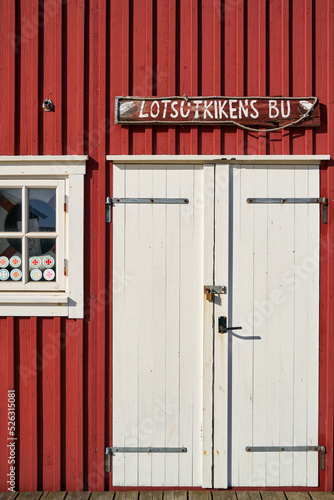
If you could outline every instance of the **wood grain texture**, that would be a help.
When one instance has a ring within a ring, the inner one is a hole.
[[[112,231],[105,227],[104,197],[112,193],[112,166],[106,168],[104,154],[130,154],[137,152],[168,154],[320,154],[329,153],[333,158],[334,18],[332,3],[326,0],[304,0],[273,2],[266,0],[233,1],[149,0],[138,4],[129,0],[52,2],[43,4],[37,0],[2,2],[0,29],[0,65],[3,77],[0,82],[0,130],[2,155],[90,154],[90,161],[85,183],[85,321],[34,319],[27,322],[5,317],[1,319],[1,339],[0,390],[1,400],[5,401],[8,389],[15,388],[20,402],[19,416],[21,446],[18,470],[19,486],[22,490],[96,488],[111,488],[111,474],[107,479],[103,473],[103,452],[112,439],[111,346],[111,261]],[[116,95],[131,95],[136,87],[140,96],[197,95],[316,95],[320,98],[322,124],[319,128],[291,129],[273,134],[248,134],[229,127],[190,125],[179,127],[162,125],[132,128],[114,124],[114,101]],[[321,224],[321,253],[319,443],[327,445],[326,470],[319,477],[321,490],[333,491],[333,413],[334,375],[331,361],[334,356],[334,308],[327,306],[334,292],[332,248],[333,244],[333,226]],[[6,418],[2,413],[0,429],[0,488],[6,490],[7,458],[5,440]],[[321,171],[321,194],[334,200],[332,168],[324,164]],[[297,375],[305,374],[303,363],[297,361],[294,371],[294,389],[304,395],[311,390]],[[307,407],[293,407],[297,439],[302,439],[305,428],[303,413]],[[253,456],[252,460],[259,472],[253,479],[253,486],[263,480],[265,456]],[[167,456],[166,483],[176,474],[178,459]],[[304,465],[294,457],[293,481],[304,480]],[[259,395],[264,386],[264,377],[257,375],[253,382],[258,385],[256,396],[264,406],[268,397]],[[42,102],[48,96],[54,101],[55,109],[50,114],[42,111]],[[173,342],[166,350],[166,362],[175,363],[175,350]],[[60,328],[68,342],[64,350],[57,350]],[[174,393],[176,381],[169,375],[165,390]],[[254,342],[254,360],[267,353]],[[299,339],[294,347],[300,356],[305,355],[305,347]],[[263,411],[254,410],[260,426],[267,419]],[[20,363],[33,372],[27,377],[21,377]],[[55,334],[53,341],[43,341],[43,335],[49,331]],[[256,259],[255,268],[263,271],[266,262]],[[310,456],[309,469],[313,469],[318,458]],[[167,436],[172,433],[174,422],[168,421]],[[179,319],[176,315],[169,318],[168,328]],[[174,307],[178,299],[177,292],[169,302]],[[302,220],[304,215],[295,211],[295,220]],[[169,264],[178,262],[174,250]],[[170,225],[166,228],[171,238],[174,229]],[[254,430],[252,438],[260,439],[260,433]],[[303,306],[301,298],[295,305],[300,310]],[[48,361],[51,349],[57,356]],[[291,403],[287,403],[286,413],[291,412]]]

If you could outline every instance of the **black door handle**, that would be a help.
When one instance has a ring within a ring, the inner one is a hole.
[[[227,327],[227,318],[226,316],[222,316],[218,318],[218,321],[219,333],[226,333],[227,331],[236,330],[241,330],[242,328],[241,326],[233,327]]]

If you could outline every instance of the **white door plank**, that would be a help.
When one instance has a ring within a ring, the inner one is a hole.
[[[254,327],[252,334],[254,338],[253,344],[254,354],[254,362],[253,379],[253,420],[252,441],[249,445],[257,446],[266,445],[266,436],[267,388],[265,372],[267,360],[266,343],[269,317],[268,310],[276,306],[277,300],[273,295],[268,300],[268,254],[267,250],[268,236],[268,205],[248,205],[253,212],[254,222],[254,303],[252,312]],[[266,453],[253,453],[253,463],[252,486],[262,486],[266,484]],[[254,170],[254,197],[268,197],[268,166],[256,166]]]
[[[308,257],[309,249],[309,226],[307,222],[310,213],[310,209],[315,208],[317,213],[320,210],[318,206],[300,205],[295,207],[295,241],[297,242],[295,250],[295,259],[298,264],[291,272],[286,273],[285,280],[289,282],[295,280],[295,328],[294,352],[295,356],[294,377],[294,390],[296,397],[296,402],[294,410],[294,445],[307,445],[307,430],[308,426],[307,411],[308,385],[307,383],[308,377],[308,360],[309,340],[307,304],[308,300],[308,293],[307,284],[304,279],[308,277],[302,270],[303,264]],[[294,453],[292,456],[293,460],[294,482],[303,486],[307,485],[307,453]],[[295,189],[296,197],[308,196],[309,190],[309,175],[308,168],[302,165],[297,165],[295,169],[298,179]]]
[[[203,169],[194,165],[192,177],[188,176],[188,171],[182,170],[180,174],[181,187],[184,192],[190,193],[188,197],[190,201],[188,205],[184,206],[180,218],[180,285],[182,292],[180,296],[180,399],[182,403],[180,410],[180,433],[181,445],[188,448],[188,453],[179,456],[179,479],[182,486],[192,483],[195,487],[201,485],[202,467],[202,444],[197,435],[201,435],[202,415],[202,394],[203,350],[202,346],[203,338],[203,294],[202,290],[203,282],[203,209],[199,200],[199,195],[197,185],[201,178],[203,183]],[[192,377],[188,376],[190,366],[198,367]],[[193,313],[198,310],[198,314]]]
[[[213,458],[214,470],[214,488],[227,488],[228,452],[228,396],[229,384],[228,361],[229,337],[229,333],[221,334],[218,330],[218,320],[219,316],[228,316],[229,285],[228,281],[229,277],[229,269],[228,265],[229,255],[229,248],[228,244],[229,238],[229,165],[216,165],[215,200],[215,259],[214,263],[215,279],[215,285],[228,286],[227,294],[223,294],[219,296],[214,296],[214,313],[215,317],[213,337],[214,337],[214,350],[215,354],[214,363],[215,367],[214,372],[214,427],[215,431],[214,438]]]
[[[252,485],[252,454],[247,453],[245,449],[252,437],[252,405],[253,389],[252,384],[253,362],[253,346],[254,324],[252,315],[253,309],[253,279],[254,275],[253,264],[254,213],[246,202],[246,198],[254,196],[254,167],[238,167],[234,171],[233,187],[234,195],[234,207],[236,212],[233,218],[233,251],[236,257],[233,261],[233,312],[230,325],[244,327],[241,331],[236,330],[230,334],[232,349],[232,357],[231,370],[233,393],[231,397],[232,411],[232,444],[233,448],[232,457],[232,484],[240,484],[240,486]]]
[[[161,409],[159,413],[161,420],[165,420],[166,430],[166,446],[175,447],[180,446],[179,422],[180,402],[180,385],[179,381],[180,365],[180,355],[179,351],[180,335],[180,309],[179,305],[180,297],[180,220],[181,212],[184,207],[177,205],[170,205],[167,207],[166,236],[167,247],[166,254],[166,375],[166,391]],[[178,168],[168,167],[167,172],[167,197],[179,197],[188,195],[180,191],[180,172]],[[179,454],[166,454],[166,484],[173,486],[178,486]]]
[[[153,269],[154,251],[153,247],[154,233],[153,220],[154,214],[159,207],[140,203],[134,223],[138,226],[138,243],[132,248],[136,255],[135,288],[137,308],[137,314],[135,327],[138,333],[138,350],[136,354],[138,358],[138,374],[136,383],[138,388],[138,442],[141,447],[154,446],[152,441],[155,423],[152,418],[153,396],[154,387],[153,382],[153,355],[154,351],[153,338],[153,319],[154,307],[158,306],[152,302],[153,294]],[[138,484],[145,486],[150,486],[152,482],[152,463],[155,457],[149,453],[139,453],[138,458]],[[153,196],[153,168],[148,167],[144,169],[138,169],[138,197],[143,198]],[[133,170],[132,175],[137,175]],[[165,446],[162,442],[159,446]]]
[[[126,348],[123,364],[122,375],[124,378],[124,387],[125,391],[122,397],[122,401],[124,408],[125,446],[129,446],[134,447],[139,446],[139,394],[138,390],[139,364],[138,354],[139,344],[139,327],[138,318],[139,314],[138,293],[136,285],[137,281],[137,271],[139,263],[139,256],[137,250],[139,239],[138,221],[139,213],[139,205],[135,204],[125,204],[125,272],[131,281],[131,286],[125,285],[125,304],[124,331],[119,333],[124,334],[124,344]],[[134,453],[128,453],[124,455],[125,471],[124,482],[130,486],[136,486],[138,482],[138,455]],[[125,197],[139,197],[139,174],[135,165],[130,167],[126,166],[125,177]],[[129,344],[134,345],[134,349],[126,349]]]
[[[163,400],[166,394],[166,360],[165,356],[167,339],[166,334],[166,317],[169,312],[166,307],[166,284],[167,280],[166,269],[166,222],[168,205],[158,205],[153,207],[152,244],[153,261],[152,262],[152,316],[151,359],[152,367],[151,371],[152,383],[152,407],[154,410],[153,415],[150,415],[152,428],[152,446],[167,446],[166,441],[166,433],[165,422],[156,417],[156,409],[160,407]],[[153,454],[152,459],[152,486],[165,486],[166,454]],[[161,198],[166,197],[166,181],[167,169],[165,165],[153,170],[153,192],[155,196]]]
[[[309,243],[309,253],[308,258],[304,263],[304,269],[308,277],[308,282],[307,317],[308,323],[309,345],[307,364],[309,368],[307,386],[308,384],[307,413],[308,427],[307,444],[323,444],[318,442],[318,411],[314,411],[319,407],[318,385],[319,383],[319,280],[320,218],[321,208],[316,205],[309,205],[308,221]],[[318,486],[318,453],[307,453],[307,485]],[[320,194],[320,176],[319,167],[309,166],[309,196],[317,198]]]
[[[113,238],[118,244],[113,246],[113,282],[112,287],[113,303],[113,400],[120,403],[116,406],[113,402],[113,446],[125,446],[125,441],[124,414],[125,408],[122,403],[125,392],[125,379],[123,376],[123,372],[125,352],[125,336],[119,333],[124,331],[125,284],[127,280],[124,258],[125,254],[125,240],[124,236],[125,220],[125,205],[113,208]],[[117,454],[112,457],[113,484],[117,486],[125,483],[125,463],[124,456]],[[114,164],[113,171],[113,176],[114,186],[117,191],[117,196],[121,197],[125,197],[125,166],[118,167]],[[117,351],[118,355],[114,356]]]
[[[203,330],[203,431],[203,474],[202,487],[207,488],[212,488],[212,456],[213,450],[212,446],[213,398],[213,302],[208,300],[205,294],[203,294],[204,309]],[[214,204],[214,197],[215,169],[214,165],[204,165],[204,190],[202,194],[204,210],[204,285],[213,285],[214,281],[214,213],[215,209]]]

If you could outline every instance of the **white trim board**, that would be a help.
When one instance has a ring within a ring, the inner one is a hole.
[[[58,163],[71,163],[84,162],[88,160],[88,155],[16,155],[10,156],[0,155],[0,166],[2,162],[3,163],[22,162],[40,163],[54,161]]]
[[[88,160],[88,156],[64,155],[42,155],[38,156],[0,156],[0,176],[2,177],[31,176],[39,176],[48,177],[75,175],[84,175],[86,171],[86,161]]]
[[[309,164],[318,164],[323,160],[329,160],[331,155],[218,155],[135,155],[107,155],[107,160],[118,164],[125,163],[188,163],[192,164],[199,163],[227,163],[265,164],[269,163],[274,164],[294,164],[298,163]]]

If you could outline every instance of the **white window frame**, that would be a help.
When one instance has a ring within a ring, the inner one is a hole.
[[[0,288],[0,316],[63,316],[71,318],[84,318],[83,275],[84,275],[83,256],[84,243],[83,238],[84,226],[83,222],[84,208],[83,202],[84,188],[84,178],[88,156],[67,155],[65,156],[0,156],[0,184],[8,188],[22,185],[26,181],[29,187],[35,184],[42,187],[64,186],[64,202],[65,206],[64,227],[58,226],[56,232],[64,234],[64,247],[59,253],[57,264],[59,289],[55,290],[51,283],[34,283],[21,286],[14,283]],[[67,273],[60,277],[59,273],[64,266]],[[58,199],[58,203],[62,201]]]

